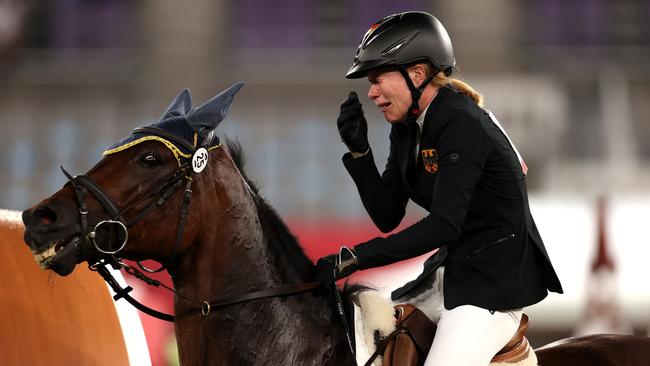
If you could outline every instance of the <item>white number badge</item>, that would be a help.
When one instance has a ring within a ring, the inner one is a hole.
[[[199,148],[194,154],[192,158],[192,166],[194,173],[198,173],[202,172],[207,165],[208,159],[208,151],[204,148]]]

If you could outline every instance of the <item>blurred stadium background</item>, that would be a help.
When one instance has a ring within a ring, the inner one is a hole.
[[[294,0],[196,0],[184,2],[165,0],[0,0],[0,170],[3,174],[0,208],[22,210],[59,189],[64,183],[59,164],[74,172],[84,172],[100,159],[102,150],[136,126],[152,123],[180,90],[190,87],[195,103],[200,103],[238,80],[247,82],[220,131],[241,141],[247,154],[249,174],[259,182],[263,193],[296,233],[311,259],[333,251],[341,244],[353,244],[379,234],[365,214],[353,184],[339,160],[345,150],[334,127],[339,104],[351,89],[366,94],[368,81],[345,80],[358,41],[370,25],[383,16],[405,10],[429,10],[445,24],[453,41],[461,76],[486,95],[486,106],[494,111],[528,162],[532,210],[567,293],[530,308],[532,323],[530,341],[537,346],[557,338],[599,329],[646,334],[650,322],[649,241],[646,230],[650,209],[650,62],[650,2],[646,0],[486,0],[482,1]],[[366,99],[365,108],[370,125],[370,139],[379,167],[385,164],[389,126]],[[144,318],[154,365],[166,365],[164,349],[173,337],[170,326]],[[395,277],[418,273],[420,259],[370,275],[361,273],[356,278],[390,288],[397,285]],[[139,294],[170,309],[169,298],[141,287]],[[412,207],[404,225],[417,220],[423,211]],[[605,198],[599,211],[597,197]]]

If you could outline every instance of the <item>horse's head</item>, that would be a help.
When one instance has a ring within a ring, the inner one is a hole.
[[[62,275],[71,273],[76,264],[86,261],[93,262],[103,258],[154,259],[164,263],[171,261],[186,250],[197,234],[200,221],[195,210],[190,210],[193,182],[207,175],[216,176],[214,165],[207,160],[227,160],[214,130],[225,116],[234,97],[244,84],[238,83],[197,108],[192,109],[190,94],[186,89],[176,98],[162,115],[159,121],[151,126],[135,129],[131,135],[107,149],[103,158],[86,174],[73,177],[63,170],[69,181],[62,189],[35,206],[22,212],[26,229],[24,238],[41,266]]]

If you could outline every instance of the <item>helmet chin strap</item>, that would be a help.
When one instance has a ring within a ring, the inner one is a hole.
[[[408,110],[406,118],[406,124],[409,125],[414,124],[420,112],[419,103],[422,93],[426,86],[430,83],[434,76],[428,76],[417,88],[413,83],[405,67],[398,65],[397,70],[402,74],[411,93],[412,99],[412,103]]]

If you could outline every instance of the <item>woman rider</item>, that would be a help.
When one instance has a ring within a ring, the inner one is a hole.
[[[492,357],[507,343],[517,330],[523,308],[541,301],[549,291],[562,293],[562,289],[530,212],[526,186],[527,169],[517,150],[492,113],[482,107],[482,97],[467,84],[452,77],[455,61],[451,41],[442,24],[432,15],[422,12],[405,12],[383,18],[368,30],[358,47],[354,63],[345,77],[352,79],[366,77],[370,83],[368,95],[391,125],[389,154],[383,174],[378,172],[367,137],[367,125],[357,94],[352,92],[342,104],[337,122],[340,136],[350,151],[343,156],[343,163],[356,184],[363,204],[376,226],[386,234],[398,226],[405,214],[405,208],[409,198],[430,213],[415,224],[386,237],[378,237],[349,249],[344,247],[339,254],[321,258],[318,262],[319,277],[326,283],[349,275],[356,270],[387,265],[438,249],[425,263],[422,275],[392,293],[393,301],[416,303],[438,326],[435,339],[424,364],[439,366],[488,365]]]

